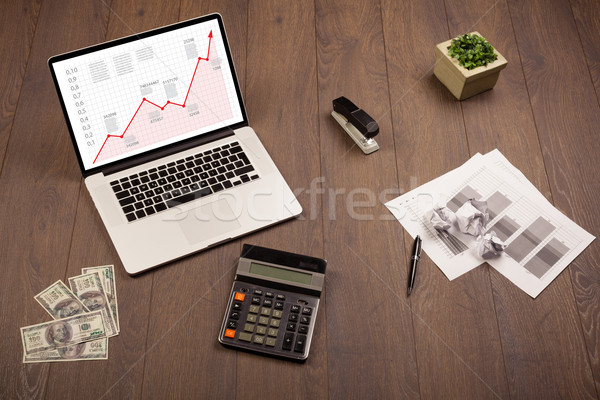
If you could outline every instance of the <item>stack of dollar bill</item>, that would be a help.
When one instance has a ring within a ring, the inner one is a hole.
[[[102,360],[108,358],[108,338],[117,335],[120,331],[114,269],[113,265],[82,268],[82,275],[68,278],[70,289],[60,279],[35,297],[36,301],[53,317],[52,321],[20,328],[24,352],[23,363],[88,360]]]

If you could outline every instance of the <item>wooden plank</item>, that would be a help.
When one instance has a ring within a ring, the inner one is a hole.
[[[224,348],[217,343],[217,338],[241,248],[239,241],[235,241],[171,264],[155,272],[147,348],[148,353],[146,362],[142,397],[166,398],[171,397],[188,397],[191,392],[207,398],[233,398],[235,393],[235,367],[236,353]],[[238,1],[220,2],[183,1],[178,18],[184,20],[217,11],[222,11],[237,70],[245,71],[246,15],[245,4]],[[242,75],[240,82],[243,88],[244,83]]]
[[[317,94],[317,80],[315,55],[314,6],[308,2],[266,1],[251,1],[248,10],[248,36],[245,104],[248,112],[249,121],[291,188],[298,193],[298,199],[303,208],[301,217],[269,228],[242,239],[246,243],[319,257],[323,257],[323,239],[319,197],[311,197],[307,190],[312,179],[320,176],[318,126],[316,98]],[[323,398],[327,396],[327,377],[326,306],[322,295],[308,361],[302,364],[242,353],[237,354],[237,398],[287,398],[291,396],[299,398]]]
[[[383,1],[383,16],[394,132],[400,187],[409,189],[416,184],[422,184],[467,161],[469,154],[479,151],[467,142],[460,105],[451,94],[432,74],[435,61],[434,48],[437,43],[446,41],[449,37],[444,9],[436,1],[404,2]],[[410,299],[413,316],[421,395],[426,398],[455,397],[478,398],[507,398],[508,390],[504,370],[502,352],[487,268],[480,267],[451,282],[443,274],[428,258],[424,257],[420,266],[417,286]],[[406,234],[405,247],[407,254],[412,246],[412,239]],[[427,21],[427,29],[423,30],[423,21]]]
[[[576,24],[579,38],[584,51],[586,63],[596,91],[596,96],[600,98],[600,50],[598,46],[597,40],[600,35],[600,2],[593,0],[571,0],[570,4],[572,9]]]
[[[469,135],[469,144],[477,151],[485,152],[497,147],[516,165],[523,171],[538,188],[550,198],[550,193],[544,168],[542,156],[521,63],[508,8],[505,3],[466,1],[451,1],[446,5],[452,36],[468,30],[478,30],[509,60],[509,67],[504,71],[495,89],[462,104],[466,128]],[[522,358],[539,363],[535,370],[540,376],[554,376],[558,379],[560,373],[574,364],[571,359],[564,359],[564,353],[546,350],[548,346],[555,348],[569,348],[574,352],[585,355],[585,349],[572,347],[573,342],[584,342],[581,333],[577,326],[577,309],[572,297],[563,298],[551,296],[571,292],[572,288],[568,279],[559,279],[552,284],[557,287],[541,301],[533,300],[523,293],[515,294],[516,288],[500,274],[491,269],[492,285],[501,321],[512,320],[508,325],[499,324],[504,347],[505,363],[510,378],[511,394],[517,393],[545,397],[554,395],[557,388],[540,380],[531,385],[531,374],[526,378],[527,386],[522,383],[511,374]],[[538,328],[542,325],[562,334],[551,338],[552,344],[538,338]],[[586,370],[586,358],[578,357],[577,369]],[[561,310],[560,317],[554,312],[557,308]],[[516,331],[506,327],[514,327]],[[521,393],[525,388],[529,391]]]
[[[50,398],[97,397],[107,396],[122,398],[139,397],[141,393],[143,370],[153,274],[146,274],[133,279],[125,272],[109,237],[88,193],[86,187],[82,185],[79,201],[68,269],[65,278],[80,274],[81,268],[97,265],[114,264],[121,325],[121,334],[109,340],[109,360],[104,362],[68,363],[51,369],[47,394]],[[151,1],[146,3],[121,1],[113,1],[111,5],[106,37],[98,41],[110,40],[129,35],[175,21],[178,14],[178,9],[155,5]],[[66,372],[73,380],[87,383],[84,385],[65,385],[60,378]],[[101,380],[88,379],[98,373],[106,378]],[[104,6],[104,11],[109,12],[108,8]]]
[[[568,1],[512,1],[508,2],[533,112],[543,153],[554,205],[588,231],[592,231],[599,226],[600,216],[593,212],[599,205],[600,181],[594,178],[600,171],[596,158],[600,148],[597,138],[600,115],[598,101],[593,88],[571,9]],[[600,274],[596,266],[600,255],[600,246],[596,240],[568,268],[534,303],[541,319],[531,322],[531,331],[523,329],[522,324],[518,324],[512,313],[506,313],[499,323],[508,328],[503,334],[504,348],[509,350],[507,358],[515,361],[507,372],[513,382],[510,392],[516,397],[539,396],[545,393],[566,397],[597,397],[600,392],[599,346],[600,332],[597,328],[600,312],[598,298],[598,285]],[[531,361],[519,358],[528,341],[525,336],[527,332],[536,332],[536,336],[528,340],[540,340],[540,347],[553,354],[544,356],[545,362],[553,365],[539,365],[531,372]],[[499,309],[516,309],[515,298],[507,296],[503,304],[498,304]],[[574,292],[579,314],[574,316],[572,298]],[[573,285],[572,289],[561,281],[570,279]]]
[[[1,2],[0,7],[0,15],[6,16],[0,26],[0,37],[4,38],[0,43],[0,55],[10,55],[10,61],[0,63],[0,91],[3,95],[0,104],[0,173],[1,173],[8,142],[11,132],[13,122],[27,64],[41,4],[40,0],[31,0],[24,2]]]
[[[396,187],[398,182],[391,120],[381,10],[377,1],[317,1],[317,45],[322,169],[325,180],[323,185],[327,192],[323,208],[325,244],[325,255],[329,262],[329,281],[327,290],[328,320],[329,393],[331,398],[413,398],[419,395],[411,310],[405,296],[407,271],[405,267],[406,255],[401,245],[403,235],[400,225],[391,217],[381,202],[387,190]],[[376,139],[381,149],[366,157],[331,116],[332,100],[343,94],[375,118],[381,130]]]
[[[60,5],[45,1],[41,9],[9,142],[0,183],[0,235],[1,239],[0,264],[2,268],[0,314],[3,320],[0,330],[5,338],[2,342],[3,365],[0,389],[0,398],[24,398],[43,397],[47,387],[49,364],[22,364],[22,346],[19,334],[19,327],[51,320],[34,299],[34,295],[65,275],[80,185],[80,174],[46,61],[51,56],[81,46],[85,46],[103,40],[107,14],[101,4],[94,2],[61,1]]]

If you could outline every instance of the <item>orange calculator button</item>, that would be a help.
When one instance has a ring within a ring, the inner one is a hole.
[[[227,329],[226,330],[224,336],[230,338],[234,338],[235,336],[235,330]]]
[[[238,301],[242,301],[243,302],[245,298],[245,294],[241,293],[240,294],[239,292],[235,294],[234,299]]]

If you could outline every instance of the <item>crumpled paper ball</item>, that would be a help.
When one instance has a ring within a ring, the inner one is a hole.
[[[479,236],[485,231],[486,225],[489,219],[489,215],[487,209],[487,201],[479,201],[474,199],[470,199],[461,206],[455,213],[458,226],[461,232],[475,236]]]
[[[482,258],[487,259],[498,257],[505,250],[506,246],[502,240],[500,240],[494,231],[490,231],[484,235],[479,242],[477,248],[478,253]]]
[[[439,231],[447,231],[451,227],[453,222],[456,218],[453,212],[448,208],[444,206],[438,206],[433,208],[431,217],[430,221],[434,228]]]

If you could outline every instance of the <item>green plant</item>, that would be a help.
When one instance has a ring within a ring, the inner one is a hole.
[[[448,48],[448,54],[459,61],[459,64],[469,70],[473,69],[477,67],[486,65],[496,60],[497,56],[494,52],[493,47],[481,36],[467,33],[467,34],[459,36],[451,41],[451,44]]]

